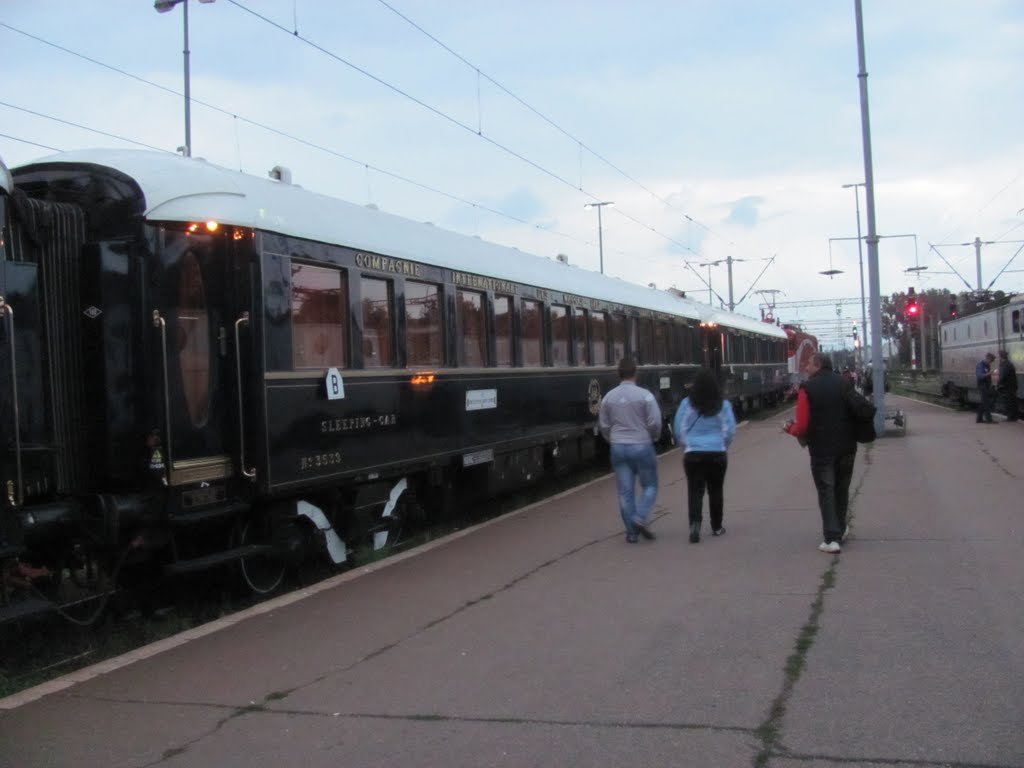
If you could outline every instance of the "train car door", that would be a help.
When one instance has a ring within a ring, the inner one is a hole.
[[[0,494],[12,506],[23,502],[28,481],[48,474],[37,466],[40,456],[37,449],[30,455],[26,452],[46,443],[46,425],[44,417],[43,367],[40,318],[38,300],[38,267],[35,263],[3,261],[0,267],[0,432],[3,436],[0,484]]]
[[[164,377],[159,388],[164,399],[157,404],[164,426],[161,442],[166,454],[151,461],[151,468],[163,471],[169,486],[220,482],[237,474],[237,462],[232,459],[239,446],[235,366],[234,320],[241,312],[239,305],[247,295],[247,271],[242,268],[240,252],[228,227],[209,232],[205,226],[194,231],[171,226],[160,228],[154,279],[156,288],[153,324],[158,343],[157,368]]]
[[[720,327],[716,325],[704,328],[704,335],[705,341],[704,348],[705,366],[711,370],[718,379],[722,364],[723,356],[723,335]]]

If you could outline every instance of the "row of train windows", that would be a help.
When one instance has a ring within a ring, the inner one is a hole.
[[[514,297],[496,294],[488,307],[485,293],[459,288],[455,294],[459,365],[510,367],[517,364],[513,350],[519,349],[518,365],[527,366],[614,365],[626,352],[627,334],[639,363],[704,362],[698,329],[645,319],[630,324],[624,315],[554,304],[547,305],[551,360],[545,361],[544,302],[525,298],[520,300],[518,333],[514,323]],[[352,360],[347,346],[348,280],[346,271],[293,263],[291,268],[293,360],[295,369],[348,366]],[[404,284],[405,336],[405,366],[444,366],[444,309],[441,285],[408,280]],[[393,280],[360,276],[363,367],[391,367],[397,364]],[[770,343],[736,337],[732,357],[737,362],[767,362],[771,356]]]
[[[1010,333],[1022,334],[1021,310],[1013,310],[1011,314],[1011,322]],[[982,339],[989,337],[989,329],[988,320],[984,319],[982,329]],[[970,340],[971,336],[972,323],[966,324],[966,338]],[[949,334],[949,329],[944,329],[943,338],[944,343],[950,341]],[[952,340],[958,340],[957,326],[953,326]],[[1004,333],[1006,332],[1004,322]]]

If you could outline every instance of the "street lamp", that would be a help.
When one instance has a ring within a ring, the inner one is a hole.
[[[867,329],[866,308],[864,282],[863,261],[863,244],[861,232],[861,223],[859,205],[859,187],[865,186],[863,182],[842,185],[842,188],[853,188],[855,192],[855,199],[857,222],[857,234],[859,266],[862,318],[862,327],[864,330],[864,338],[868,339]]]
[[[604,273],[603,266],[603,247],[602,220],[601,209],[605,206],[614,206],[614,202],[610,201],[589,203],[584,205],[584,209],[596,208],[598,213],[599,245],[599,255],[600,271],[602,275]]]
[[[190,100],[190,76],[189,59],[190,55],[188,37],[188,0],[155,0],[154,7],[158,13],[166,13],[172,10],[177,4],[182,4],[183,12],[184,46],[183,50],[184,66],[184,94],[185,116],[185,143],[183,149],[184,157],[191,157]],[[207,4],[215,2],[215,0],[199,0],[200,3]]]

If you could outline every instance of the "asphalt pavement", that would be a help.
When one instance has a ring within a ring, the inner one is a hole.
[[[688,544],[683,472],[677,450],[661,457],[655,542],[625,543],[610,475],[570,493],[195,631],[0,702],[0,768],[47,766],[275,768],[608,766],[835,768],[887,766],[1024,767],[1024,425],[974,425],[974,416],[890,396],[889,405],[905,408],[909,426],[860,449],[853,481],[852,536],[839,556],[819,553],[820,524],[806,452],[773,421],[743,424],[728,459],[725,536],[711,538],[706,519],[701,543]]]

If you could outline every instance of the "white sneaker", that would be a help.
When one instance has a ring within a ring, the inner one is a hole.
[[[831,542],[822,542],[818,547],[819,551],[830,554],[837,554],[841,552],[841,545],[837,542],[833,541]]]

